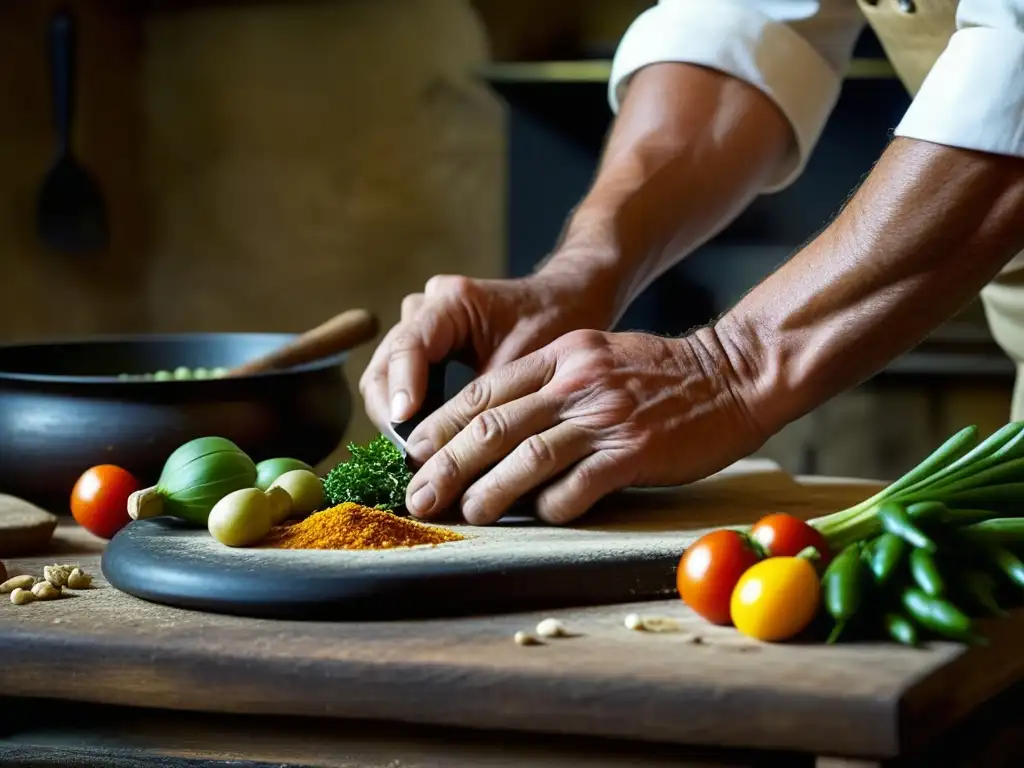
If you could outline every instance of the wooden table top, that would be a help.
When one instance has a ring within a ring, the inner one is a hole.
[[[50,697],[118,705],[237,714],[351,718],[489,729],[602,736],[675,743],[885,757],[927,741],[1024,674],[1024,654],[1019,654],[1024,612],[990,626],[990,647],[970,650],[945,642],[916,650],[885,644],[815,645],[763,644],[741,638],[732,629],[709,626],[676,600],[559,611],[554,614],[579,635],[524,648],[511,641],[516,630],[530,630],[547,614],[533,613],[439,620],[360,623],[260,620],[191,612],[144,602],[110,588],[98,574],[102,542],[65,522],[60,526],[49,555],[8,562],[11,572],[37,572],[51,562],[77,562],[97,577],[95,588],[64,599],[21,606],[0,602],[0,651],[18,662],[0,665],[0,690],[9,696]],[[631,612],[676,618],[684,632],[655,634],[626,630],[622,618]]]

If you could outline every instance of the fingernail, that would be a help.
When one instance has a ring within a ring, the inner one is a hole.
[[[407,453],[417,462],[422,463],[429,459],[434,452],[433,445],[429,439],[420,439],[413,445],[407,449]]]
[[[481,521],[483,512],[481,506],[473,499],[463,499],[461,507],[464,519],[470,523],[477,523]]]
[[[414,492],[409,502],[408,510],[410,514],[417,515],[429,512],[435,502],[435,494],[430,484],[428,484]]]
[[[408,410],[411,404],[411,400],[408,394],[404,391],[399,391],[392,396],[391,407],[391,421],[394,423],[400,423],[404,421],[408,418]]]

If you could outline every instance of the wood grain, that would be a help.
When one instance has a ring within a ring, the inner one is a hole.
[[[24,500],[5,494],[0,494],[0,557],[33,555],[46,550],[58,522],[58,517]]]
[[[254,620],[189,612],[142,602],[110,589],[100,578],[97,588],[60,601],[22,606],[0,603],[0,652],[19,663],[0,666],[0,690],[15,696],[47,696],[133,706],[231,713],[373,719],[450,726],[600,736],[682,744],[792,750],[881,758],[928,739],[1023,674],[1024,659],[1018,651],[1024,616],[1019,613],[991,628],[991,648],[967,651],[949,643],[914,651],[887,645],[764,645],[740,639],[732,630],[707,626],[676,600],[560,611],[557,615],[581,635],[530,648],[517,647],[510,638],[517,629],[531,629],[544,616],[542,612],[448,620],[353,623]],[[624,613],[638,611],[676,617],[687,631],[681,634],[649,635],[624,629]],[[96,573],[96,540],[60,529],[57,538],[66,555]],[[12,562],[13,566],[39,569],[48,558]],[[827,486],[818,484],[813,491],[824,499]],[[700,644],[687,641],[687,633],[701,637]]]

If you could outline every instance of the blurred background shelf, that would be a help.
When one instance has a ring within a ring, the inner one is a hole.
[[[494,62],[485,66],[481,71],[482,76],[493,83],[607,83],[611,70],[612,63],[610,59],[562,61],[512,61]],[[845,74],[846,79],[880,79],[895,78],[895,73],[890,63],[884,59],[855,59]]]

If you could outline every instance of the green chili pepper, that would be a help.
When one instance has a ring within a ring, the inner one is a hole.
[[[990,542],[1003,545],[1024,542],[1024,519],[1020,518],[990,517],[990,518],[959,529],[958,533],[975,541]]]
[[[885,584],[896,570],[902,561],[909,547],[905,540],[891,533],[885,533],[874,539],[870,562],[870,566],[877,583]]]
[[[971,526],[978,523],[985,522],[997,517],[998,513],[989,510],[967,509],[947,509],[948,513],[943,522],[953,527]]]
[[[984,641],[974,633],[971,620],[958,608],[947,600],[931,597],[915,586],[904,590],[901,596],[902,605],[912,619],[925,628],[941,636],[962,642],[973,643],[980,643]]]
[[[911,646],[916,646],[918,643],[918,634],[916,626],[907,618],[897,613],[891,612],[885,615],[884,620],[884,625],[888,635],[893,639],[904,645]]]
[[[945,520],[949,515],[949,510],[942,502],[936,501],[923,501],[910,504],[906,508],[907,515],[916,523]]]
[[[930,552],[936,551],[936,544],[918,528],[908,515],[905,509],[901,504],[894,502],[885,502],[878,508],[878,516],[884,530],[899,536],[914,546]]]
[[[822,578],[826,611],[835,619],[836,625],[826,642],[830,643],[835,642],[851,618],[856,614],[864,600],[867,568],[861,557],[861,544],[855,543],[845,548],[832,562],[826,570]]]
[[[910,554],[909,560],[910,570],[915,582],[925,593],[932,597],[939,597],[944,594],[946,586],[937,564],[932,554],[920,548],[914,548]]]
[[[995,597],[995,580],[986,572],[974,569],[968,569],[962,573],[961,584],[964,590],[980,608],[996,616],[1004,617],[1009,613],[1001,607]]]
[[[994,564],[1016,585],[1020,587],[1024,587],[1024,563],[1015,555],[1009,550],[1004,547],[994,544],[987,544],[984,548]]]

